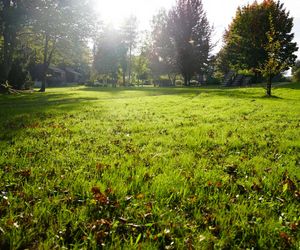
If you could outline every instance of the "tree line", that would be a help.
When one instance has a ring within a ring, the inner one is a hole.
[[[24,83],[30,80],[30,72],[37,63],[42,65],[41,73],[42,83],[41,92],[45,91],[47,71],[51,63],[65,63],[69,60],[78,67],[85,67],[88,63],[88,59],[85,58],[87,48],[86,41],[92,34],[95,27],[92,8],[90,1],[86,0],[0,0],[0,6],[1,58],[0,68],[1,67],[0,79],[1,83],[7,82],[17,88],[21,87]]]
[[[267,80],[267,94],[271,96],[271,89],[272,79],[295,64],[297,47],[292,31],[293,19],[280,1],[265,0],[261,3],[256,2],[238,8],[235,16],[224,34],[222,47],[217,55],[212,55],[213,44],[212,39],[213,28],[209,23],[201,0],[177,0],[175,5],[168,10],[163,9],[154,15],[151,24],[151,30],[141,34],[138,28],[138,20],[133,16],[128,17],[121,26],[117,28],[107,24],[95,21],[97,17],[93,11],[93,2],[89,0],[0,0],[0,7],[0,42],[1,55],[0,60],[1,73],[0,78],[1,83],[7,82],[15,87],[19,87],[30,80],[34,66],[41,65],[42,83],[41,91],[45,91],[48,69],[50,64],[71,66],[91,79],[125,86],[149,80],[166,80],[174,86],[177,79],[182,79],[184,85],[188,86],[208,78],[214,81],[221,79],[230,71],[243,72],[252,76],[255,81]],[[87,45],[93,43],[92,49]]]

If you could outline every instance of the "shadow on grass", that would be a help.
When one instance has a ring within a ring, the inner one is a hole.
[[[274,87],[276,89],[281,89],[279,88],[286,89],[300,90],[300,83],[298,82],[296,83],[284,83],[274,84],[273,88]]]
[[[74,97],[74,94],[69,94],[65,92],[60,93],[38,93],[14,95],[0,95],[0,140],[7,140],[4,138],[10,138],[18,133],[18,131],[25,128],[32,127],[37,123],[49,118],[59,118],[72,111],[80,110],[83,106],[88,104],[90,101],[97,100],[96,98],[84,97]]]
[[[121,99],[126,98],[132,98],[150,96],[164,96],[162,95],[177,96],[186,95],[190,98],[210,98],[217,97],[245,99],[257,99],[280,100],[284,98],[278,96],[266,97],[263,88],[257,87],[250,88],[238,87],[225,88],[218,85],[211,85],[213,86],[191,87],[179,87],[159,88],[151,87],[107,88],[84,87],[70,88],[66,88],[62,91],[58,91],[54,90],[54,92],[24,94],[16,95],[0,95],[0,127],[6,120],[10,120],[17,116],[26,115],[34,119],[39,119],[37,114],[48,113],[54,114],[65,113],[82,109],[83,105],[88,105],[98,100],[107,100],[117,98]],[[300,89],[300,84],[291,83],[278,86],[274,85],[274,89],[285,88]],[[97,95],[89,95],[88,92],[93,92]],[[102,93],[105,95],[98,95],[95,93]]]
[[[261,97],[262,99],[273,100],[284,99],[284,98],[274,95],[269,96],[265,95]]]
[[[190,87],[151,87],[145,88],[141,87],[115,88],[91,87],[86,87],[79,90],[88,92],[101,93],[110,93],[113,97],[115,94],[119,98],[128,98],[137,97],[133,95],[135,92],[142,93],[143,96],[151,96],[174,95],[193,95],[192,98],[196,96],[200,96],[204,93],[213,96],[218,96],[231,98],[248,99],[266,99],[265,91],[263,85],[258,85],[250,87],[223,87],[219,85],[210,85],[212,86]],[[281,88],[299,89],[297,85],[293,84],[287,84],[283,85],[274,85],[273,90],[277,90]],[[281,99],[287,99],[276,96],[269,97],[270,100]],[[124,93],[132,93],[132,95],[120,97]]]
[[[65,92],[61,93],[48,93],[50,94],[42,93],[25,94],[17,95],[4,95],[0,96],[0,100],[1,110],[0,112],[7,108],[13,108],[16,110],[26,108],[32,109],[30,108],[37,109],[41,110],[46,109],[50,107],[55,108],[61,108],[62,105],[69,105],[70,109],[76,108],[81,102],[97,100],[97,98],[89,97],[74,97],[74,94],[69,94]]]
[[[190,87],[165,87],[159,88],[161,87],[145,88],[141,87],[139,88],[134,87],[130,88],[109,88],[91,87],[87,87],[80,89],[82,91],[104,93],[109,93],[113,95],[116,94],[116,95],[124,93],[142,93],[143,96],[160,96],[167,95],[165,96],[172,95],[191,95],[191,97],[200,96],[204,93],[209,94],[213,96],[219,96],[239,98],[259,98],[263,96],[252,91],[247,88],[226,88],[216,85],[212,86]],[[123,98],[132,98],[133,94],[132,96],[126,96]]]
[[[190,88],[184,87],[186,88],[180,87],[165,87],[161,88],[155,87],[121,87],[115,88],[95,87],[86,87],[79,90],[82,91],[93,92],[106,93],[115,94],[135,92],[146,93],[148,97],[149,96],[162,95],[170,95],[187,94],[191,94],[195,93],[195,90],[200,90],[200,88]]]

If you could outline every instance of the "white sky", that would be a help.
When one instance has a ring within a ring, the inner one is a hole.
[[[99,12],[102,20],[118,25],[124,18],[133,15],[137,16],[139,23],[139,29],[149,29],[152,16],[157,13],[158,10],[163,7],[168,9],[175,4],[176,0],[96,0],[96,8]],[[202,0],[206,13],[211,25],[214,25],[213,41],[217,42],[216,53],[222,44],[222,35],[226,27],[227,28],[235,14],[237,7],[253,2],[255,0]],[[300,0],[281,0],[281,1],[294,18],[294,26],[295,40],[300,47]],[[298,57],[300,57],[300,51],[298,51]],[[261,0],[257,1],[261,3]]]

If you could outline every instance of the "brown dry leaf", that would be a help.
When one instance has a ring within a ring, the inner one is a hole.
[[[297,230],[299,226],[299,222],[294,222],[296,223],[291,223],[290,225],[290,229],[293,231],[297,231]]]
[[[143,179],[143,181],[147,181],[151,179],[151,175],[149,173],[145,173]]]
[[[255,191],[259,192],[263,189],[256,183],[253,183],[253,185],[251,187],[252,190]]]
[[[286,244],[287,243],[289,245],[291,245],[292,238],[285,232],[280,232],[279,234],[280,238],[284,240]]]
[[[104,194],[100,192],[101,193],[98,193],[94,195],[94,199],[100,203],[100,204],[104,205],[108,205],[109,203],[109,198]]]
[[[240,194],[242,195],[248,192],[247,191],[247,190],[244,185],[238,184],[237,186]]]
[[[21,176],[27,178],[31,176],[31,169],[27,169],[19,171],[14,175],[18,176]]]
[[[93,187],[91,190],[94,195],[94,200],[95,200],[101,204],[104,205],[108,205],[109,203],[109,199],[105,194],[101,193],[100,189],[97,187]]]
[[[192,203],[196,203],[197,199],[197,197],[196,196],[192,196],[189,198],[189,202]]]
[[[26,156],[27,158],[31,158],[35,155],[31,152],[28,152]]]
[[[221,188],[222,187],[222,183],[223,182],[220,181],[216,182],[215,186],[218,188]]]
[[[97,220],[96,223],[98,225],[104,225],[109,227],[113,224],[111,222],[105,219],[99,219],[101,220]]]
[[[92,189],[91,190],[94,195],[101,193],[99,188],[97,187],[92,187]]]
[[[109,195],[113,193],[113,192],[112,188],[108,187],[105,191],[106,195]]]
[[[144,198],[144,194],[139,194],[135,197],[138,199],[143,199]]]
[[[207,184],[209,187],[213,185],[214,184],[210,181],[209,180]]]
[[[152,211],[153,206],[152,202],[149,202],[145,204],[148,214],[149,213]]]
[[[97,163],[96,166],[97,171],[101,172],[107,169],[108,167],[108,165],[101,163]]]
[[[294,182],[290,179],[291,178],[287,176],[283,182],[281,184],[283,187],[283,192],[290,191],[290,192],[294,192],[296,190],[296,186]]]

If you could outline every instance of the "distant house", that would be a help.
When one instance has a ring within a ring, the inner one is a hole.
[[[71,68],[70,67],[66,67],[65,69],[66,75],[66,82],[71,83],[75,83],[76,81],[76,83],[80,82],[82,78],[82,74],[78,72],[77,72]]]
[[[49,86],[53,85],[59,85],[66,82],[67,78],[66,77],[66,72],[63,70],[59,68],[52,66],[50,66],[47,73],[47,82]]]
[[[47,82],[48,86],[58,86],[67,83],[71,83],[80,82],[82,78],[82,76],[83,75],[69,67],[64,68],[60,68],[53,66],[49,66],[47,73]],[[43,77],[43,66],[42,64],[38,64],[30,71],[32,79],[36,82],[36,87],[39,87]]]

